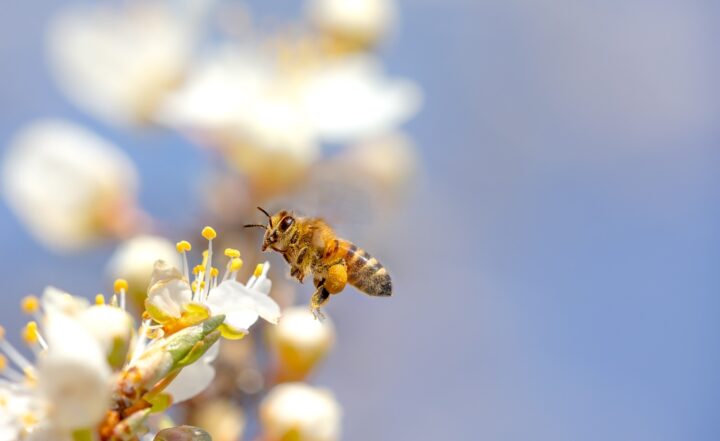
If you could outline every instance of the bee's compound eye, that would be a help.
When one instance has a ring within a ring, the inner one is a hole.
[[[294,218],[290,216],[285,217],[281,220],[279,227],[281,231],[285,231],[292,226],[294,222]]]

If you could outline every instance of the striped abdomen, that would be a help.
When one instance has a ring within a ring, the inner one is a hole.
[[[373,296],[390,296],[392,293],[392,286],[391,279],[385,268],[373,257],[368,253],[349,241],[335,239],[328,244],[323,260],[329,264],[334,260],[341,258],[345,261],[347,267],[348,277],[348,282],[366,294]]]

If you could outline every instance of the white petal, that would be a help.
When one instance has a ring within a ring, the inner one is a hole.
[[[264,293],[253,289],[249,289],[235,280],[229,280],[222,283],[210,292],[208,303],[214,314],[225,314],[229,317],[225,321],[232,326],[235,326],[228,320],[235,320],[230,318],[231,316],[244,317],[250,317],[247,311],[255,313],[264,319],[272,323],[277,323],[280,316],[280,309],[278,305],[274,300]],[[262,287],[268,287],[264,283]]]
[[[185,306],[192,300],[192,291],[190,285],[182,278],[182,274],[175,268],[160,260],[156,262],[153,273],[151,277],[151,285],[148,291],[148,301],[166,314],[175,317],[179,317],[183,311]]]
[[[324,139],[331,142],[342,142],[380,134],[394,129],[411,117],[420,109],[421,93],[419,87],[413,82],[402,79],[391,79],[384,77],[376,60],[368,56],[357,56],[329,64],[317,72],[304,88],[302,97],[307,116],[313,126]]]
[[[73,296],[66,292],[50,286],[46,288],[43,293],[41,302],[43,310],[47,314],[56,314],[54,313],[64,314],[70,316],[77,316],[89,307],[89,302],[83,298]]]
[[[178,403],[191,398],[200,393],[208,387],[212,381],[215,375],[215,369],[203,358],[195,363],[184,368],[165,390],[165,392],[171,394],[173,398],[173,403]]]
[[[75,429],[96,425],[104,415],[110,400],[112,390],[110,380],[111,372],[100,345],[78,322],[62,314],[55,314],[47,316],[46,327],[49,350],[39,361],[39,383],[40,389],[49,402],[54,404],[51,417],[56,426],[66,429]]]

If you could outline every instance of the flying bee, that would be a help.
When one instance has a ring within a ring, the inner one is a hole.
[[[331,227],[320,218],[299,217],[286,210],[282,210],[271,216],[265,209],[257,208],[268,217],[268,225],[252,224],[244,227],[257,227],[265,230],[262,248],[263,252],[269,249],[280,252],[291,268],[291,275],[301,283],[306,276],[312,273],[316,290],[311,299],[311,308],[316,317],[322,317],[320,309],[329,299],[331,294],[336,294],[342,291],[348,282],[362,292],[371,296],[392,296],[392,282],[387,270],[374,258],[351,242],[337,237]]]

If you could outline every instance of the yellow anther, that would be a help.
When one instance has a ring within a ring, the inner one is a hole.
[[[0,354],[0,372],[4,371],[7,367],[8,364],[7,359],[4,355]]]
[[[40,307],[39,299],[35,296],[29,295],[22,299],[21,306],[24,313],[28,314],[32,314],[38,311]]]
[[[119,293],[124,290],[128,292],[128,283],[126,280],[122,279],[117,279],[114,283],[114,292]]]
[[[263,269],[263,264],[258,264],[255,269],[253,274],[255,277],[259,277],[262,273]]]
[[[225,256],[232,258],[239,258],[241,255],[239,250],[231,248],[227,248],[224,252]]]
[[[211,227],[209,226],[205,226],[202,231],[202,235],[205,239],[210,240],[214,239],[217,235],[216,231]]]
[[[219,270],[217,268],[213,267],[212,266],[210,273],[211,277],[217,277],[219,274]]]
[[[181,253],[188,252],[192,249],[191,245],[188,241],[184,241],[184,240],[177,243],[176,246],[177,251]]]
[[[95,298],[95,304],[98,305],[105,305],[105,299],[103,294],[97,294]]]
[[[192,291],[197,291],[198,289],[198,283],[199,282],[195,281],[191,283],[191,287]],[[202,281],[200,285],[200,290],[204,289],[205,287],[206,286],[204,281]]]
[[[206,268],[202,265],[196,265],[193,269],[192,271],[194,275],[195,274],[204,273],[205,269]]]
[[[22,336],[25,342],[29,345],[33,345],[37,343],[38,339],[38,329],[36,321],[29,321],[26,325],[23,331]]]
[[[243,261],[239,258],[234,258],[232,259],[231,260],[230,267],[230,271],[236,271],[240,270],[243,265]]]

